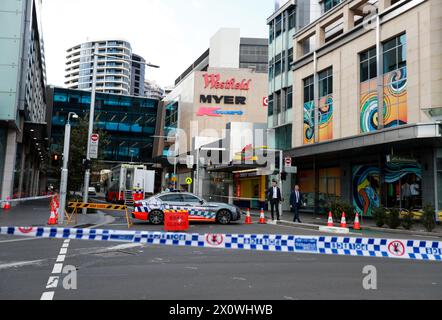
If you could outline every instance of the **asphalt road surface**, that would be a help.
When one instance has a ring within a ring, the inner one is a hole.
[[[186,300],[190,299],[279,300],[329,299],[442,299],[442,270],[440,262],[419,262],[388,259],[259,252],[152,246],[99,242],[12,238],[0,236],[0,299],[52,299],[57,300],[132,299],[145,300],[167,299]],[[269,225],[255,225],[249,226],[240,223],[227,226],[204,224],[192,225],[190,231],[198,233],[256,233],[318,235],[315,231],[292,227]],[[376,266],[378,290],[368,291],[363,288],[363,268],[368,265]],[[67,266],[73,266],[76,270],[76,289],[66,290],[63,285],[65,274],[57,274]],[[124,219],[119,215],[115,222],[102,228],[125,229]],[[162,228],[138,222],[133,229],[140,230],[158,231]],[[391,235],[377,234],[384,237]]]

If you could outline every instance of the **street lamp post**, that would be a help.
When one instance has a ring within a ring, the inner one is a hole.
[[[146,65],[146,66],[155,68],[159,68],[159,66],[148,63],[144,63],[139,61],[135,61],[131,59],[126,59],[105,54],[99,54],[99,44],[95,43],[94,53],[93,54],[94,58],[93,67],[92,90],[91,95],[91,104],[89,118],[89,125],[87,147],[87,152],[86,159],[89,164],[90,162],[90,140],[93,133],[94,122],[95,114],[95,107],[96,87],[97,73],[98,57],[106,57],[128,62],[135,62]],[[83,203],[88,203],[88,190],[89,188],[91,171],[90,168],[86,168],[84,179],[83,192]],[[85,208],[82,212],[83,214],[87,214],[87,209]]]
[[[95,108],[96,86],[97,73],[98,55],[98,51],[99,47],[98,43],[95,43],[94,55],[93,70],[92,88],[91,97],[91,103],[89,115],[89,126],[88,130],[87,151],[86,158],[88,165],[91,159],[90,156],[90,140],[93,133],[93,129],[95,113]],[[90,171],[91,171],[89,167],[87,167],[85,173],[83,189],[83,203],[88,203],[88,192],[90,180]],[[85,207],[82,211],[83,214],[87,214],[87,210]]]
[[[64,223],[64,212],[66,205],[67,186],[68,178],[68,165],[69,159],[70,141],[71,129],[70,118],[77,119],[78,117],[77,113],[70,112],[68,115],[67,122],[65,126],[64,148],[63,155],[63,164],[61,176],[60,189],[60,208],[61,212],[59,216],[60,219],[59,222],[62,226]]]

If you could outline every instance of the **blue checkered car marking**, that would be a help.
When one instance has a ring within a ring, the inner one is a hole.
[[[191,208],[189,211],[187,207],[176,206],[164,205],[151,207],[144,205],[146,206],[135,207],[135,208],[134,212],[139,213],[148,213],[152,210],[155,209],[159,209],[163,211],[168,210],[184,210],[189,212],[189,216],[192,217],[202,218],[209,219],[215,219],[216,217],[216,212],[213,212],[203,208],[199,209],[200,208]]]

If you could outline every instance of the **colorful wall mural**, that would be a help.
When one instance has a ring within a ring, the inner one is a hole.
[[[380,206],[382,201],[380,197],[381,193],[381,171],[377,166],[365,165],[353,166],[353,182],[352,186],[353,200],[353,205],[359,214],[365,216],[372,216],[373,209]],[[401,181],[403,178],[416,177],[422,180],[422,168],[420,164],[416,162],[417,163],[386,163],[383,173],[384,182],[387,188],[385,188],[385,192],[389,192],[390,188],[394,194],[396,189],[401,190]]]
[[[362,133],[372,132],[378,130],[379,122],[378,115],[377,79],[372,79],[361,84],[360,91],[361,95],[360,104],[360,129]]]
[[[329,95],[320,99],[319,104],[319,142],[327,141],[333,139],[333,96]]]
[[[405,66],[404,68],[388,73],[384,75],[384,126],[387,128],[397,127],[408,123],[407,106],[407,100],[408,96],[407,91],[407,70]],[[378,130],[379,123],[378,112],[377,87],[377,78],[361,83],[360,91],[361,95],[360,102],[360,129],[361,133],[372,132]]]
[[[404,68],[388,73],[384,75],[384,127],[389,128],[396,127],[408,123],[407,106],[407,70],[405,66]]]
[[[315,131],[315,105],[313,101],[311,101],[304,104],[304,144],[310,144],[314,143]]]
[[[353,205],[358,213],[362,216],[372,216],[372,210],[375,208],[380,206],[380,170],[377,166],[362,165],[358,166],[353,166],[353,184],[352,188],[353,198]]]
[[[333,97],[330,95],[320,99],[318,119],[319,119],[319,134],[318,141],[320,142],[329,140],[333,139]],[[315,142],[315,105],[313,101],[304,104],[304,144],[311,144]]]

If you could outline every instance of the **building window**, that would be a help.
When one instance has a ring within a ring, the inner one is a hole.
[[[375,131],[379,129],[378,113],[377,74],[377,61],[376,48],[373,48],[360,53],[360,131],[362,133],[366,133]]]
[[[406,35],[404,34],[394,38],[388,41],[383,44],[384,74],[395,70],[400,69],[406,66],[406,56],[407,58],[406,49]]]
[[[314,75],[304,79],[304,120],[304,144],[310,144],[314,142],[315,128],[315,114],[314,91]]]
[[[319,93],[318,116],[318,136],[317,140],[320,142],[327,141],[333,139],[333,71],[332,67],[331,67],[319,73]]]
[[[336,6],[340,4],[341,0],[324,0],[323,5],[324,14],[326,12],[327,12]]]
[[[304,103],[309,102],[314,100],[314,78],[315,77],[311,76],[305,79],[304,80]]]
[[[292,147],[292,124],[284,126],[275,129],[276,149],[283,150],[290,150]]]
[[[273,95],[269,95],[268,110],[268,117],[273,116],[274,112],[273,103]]]
[[[286,90],[286,108],[287,110],[292,109],[293,105],[293,87],[288,87]]]
[[[288,26],[289,30],[294,29],[296,25],[296,19],[295,8],[294,10],[293,8],[289,10],[288,17]]]
[[[280,34],[281,36],[282,30],[282,15],[279,15],[275,20],[275,38],[277,38]]]
[[[403,34],[383,43],[384,65],[384,73],[383,77],[384,91],[384,128],[390,128],[400,126],[408,123],[408,94],[407,87],[408,81],[407,77],[406,44],[406,35]]]
[[[376,47],[373,48],[368,50],[361,53],[360,54],[360,82],[364,82],[370,79],[376,78],[377,76],[377,62]]]
[[[333,71],[331,67],[319,73],[318,78],[319,76],[319,98],[324,97],[333,93],[333,75],[332,73]]]
[[[275,65],[274,76],[276,77],[281,74],[282,70],[281,69],[282,67],[281,54],[278,54],[275,58]]]

